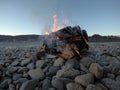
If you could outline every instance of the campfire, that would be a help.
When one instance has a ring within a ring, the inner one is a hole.
[[[43,43],[41,49],[39,53],[42,53],[41,55],[43,55],[44,52],[44,54],[46,53],[55,55],[59,57],[61,57],[67,60],[75,58],[73,59],[80,59],[84,53],[87,53],[85,52],[89,49],[88,42],[88,36],[86,30],[83,30],[79,27],[81,26],[77,26],[71,27],[72,26],[69,26],[65,27],[57,31],[50,33],[49,35],[47,32],[43,41]],[[41,54],[39,54],[38,57],[40,57],[39,55]]]
[[[53,15],[53,26],[52,31],[51,33],[47,32],[45,32],[45,33],[42,46],[40,51],[37,55],[38,59],[42,59],[40,58],[46,54],[46,53],[51,54],[53,54],[59,57],[61,57],[67,60],[74,58],[75,59],[80,59],[83,55],[89,48],[88,43],[88,36],[86,30],[83,30],[79,27],[81,26],[77,26],[71,27],[72,26],[67,26],[63,28],[58,26],[57,23],[57,14]]]

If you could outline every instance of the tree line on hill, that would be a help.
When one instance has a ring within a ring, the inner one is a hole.
[[[0,35],[0,42],[12,42],[25,41],[38,41],[42,40],[43,36],[44,35],[22,35],[14,36],[4,35]],[[102,36],[98,34],[94,34],[93,36],[89,36],[89,42],[120,42],[120,37],[116,36]]]

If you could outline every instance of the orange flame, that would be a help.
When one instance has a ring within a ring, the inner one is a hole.
[[[45,35],[49,35],[49,32],[45,32]]]

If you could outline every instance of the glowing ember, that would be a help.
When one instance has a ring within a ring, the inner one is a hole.
[[[49,35],[49,32],[45,32],[45,35]]]

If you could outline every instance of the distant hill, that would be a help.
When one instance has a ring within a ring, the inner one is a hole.
[[[32,41],[37,40],[41,40],[43,36],[41,35],[22,35],[14,36],[4,35],[0,35],[0,42],[9,41],[7,42],[16,41],[29,41],[27,40]]]
[[[94,35],[89,37],[89,41],[92,42],[120,42],[120,37],[116,36],[102,36],[98,34],[94,34]]]
[[[4,35],[0,35],[0,42],[7,42],[5,41],[9,42],[13,41],[11,42],[20,41],[34,41],[41,40],[43,37],[43,35],[20,35],[16,36]],[[93,36],[89,36],[89,42],[120,42],[120,37],[116,36],[102,36],[98,34],[94,34]]]

